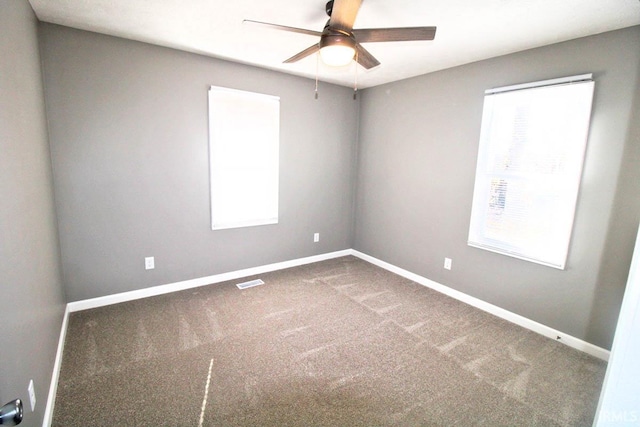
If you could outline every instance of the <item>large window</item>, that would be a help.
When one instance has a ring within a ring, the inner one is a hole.
[[[483,115],[468,244],[472,246],[558,268],[564,270],[569,246],[589,126],[594,84],[590,74],[489,90],[485,92]]]
[[[278,183],[279,147],[279,98],[272,96],[212,86],[209,91],[210,174],[212,230],[269,224],[278,223]]]

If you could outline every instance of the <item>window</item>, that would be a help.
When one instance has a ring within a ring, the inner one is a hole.
[[[209,133],[210,177],[212,230],[278,223],[278,189],[279,143],[279,97],[212,86],[209,91]]]
[[[594,85],[591,74],[489,90],[485,92],[483,115],[468,244],[480,248],[561,269],[565,269],[588,133]]]

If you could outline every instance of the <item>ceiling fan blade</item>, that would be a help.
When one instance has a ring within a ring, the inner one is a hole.
[[[286,26],[250,20],[244,19],[243,23],[262,26],[264,27],[291,32],[309,35],[314,36],[321,36],[322,34],[321,32],[310,30],[293,27]]]
[[[356,56],[357,62],[365,68],[370,69],[381,64],[374,56],[358,43],[356,45]]]
[[[315,44],[288,59],[283,62],[284,63],[291,63],[296,62],[312,54],[317,52],[320,49],[319,44]]]
[[[405,28],[386,28],[364,29],[358,29],[352,31],[358,43],[375,42],[409,41],[420,40],[433,40],[435,37],[436,27],[407,27]]]
[[[339,29],[350,32],[353,28],[354,23],[359,9],[362,2],[362,0],[334,0],[330,21],[330,26],[335,29]]]

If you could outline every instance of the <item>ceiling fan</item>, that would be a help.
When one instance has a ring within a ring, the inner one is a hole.
[[[327,65],[340,66],[348,64],[354,57],[357,62],[365,68],[369,69],[381,65],[379,61],[361,45],[361,43],[402,41],[433,40],[436,32],[436,27],[375,28],[371,29],[353,29],[356,16],[363,0],[330,0],[326,5],[325,9],[329,18],[322,32],[250,20],[244,20],[245,23],[260,25],[280,30],[320,37],[319,42],[300,52],[288,59],[283,63],[293,63],[319,51],[322,59]]]

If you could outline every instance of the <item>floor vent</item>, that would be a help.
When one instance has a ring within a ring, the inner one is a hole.
[[[240,290],[245,289],[256,286],[261,285],[265,284],[264,283],[262,280],[258,279],[250,281],[241,283],[240,283],[236,285]]]

